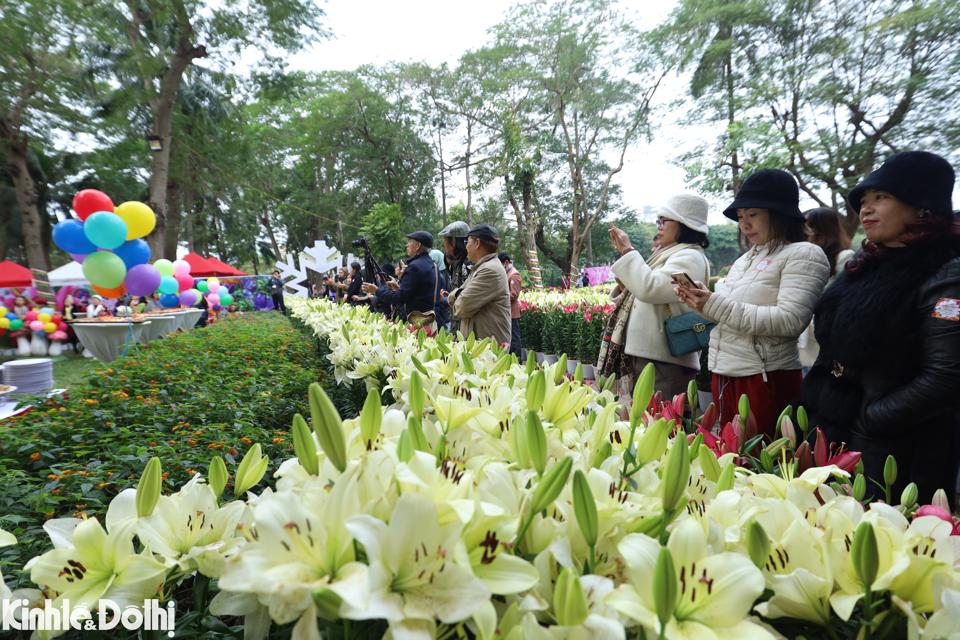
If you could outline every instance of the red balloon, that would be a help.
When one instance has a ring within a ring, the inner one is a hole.
[[[61,321],[58,323],[58,330],[61,331],[67,331],[68,327],[68,326],[65,322]]]
[[[193,287],[194,282],[194,278],[188,274],[176,273],[174,276],[178,283],[178,292],[182,292],[189,289]]]
[[[55,324],[59,324],[62,320],[62,316],[59,314],[54,314],[51,318],[51,320],[49,320]]]
[[[80,220],[84,220],[93,213],[100,211],[114,212],[114,205],[111,199],[101,191],[93,189],[80,190],[75,196],[72,205]]]

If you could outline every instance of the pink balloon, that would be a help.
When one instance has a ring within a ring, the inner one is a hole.
[[[208,282],[208,289],[209,293],[213,294],[217,293],[221,285],[217,282],[212,283]]]
[[[217,293],[212,293],[206,297],[209,305],[213,306],[220,304],[220,297]]]
[[[188,274],[183,273],[175,271],[174,276],[178,283],[178,291],[181,292],[185,291],[193,287],[194,279]]]
[[[28,322],[36,321],[38,317],[38,312],[34,310],[26,312],[24,320]],[[41,328],[42,330],[42,325]]]
[[[68,326],[64,321],[63,323],[62,321],[58,323],[58,330],[61,332],[66,332],[68,328]]]
[[[32,331],[39,332],[44,330],[44,323],[38,320],[34,320],[30,322],[29,326]]]
[[[49,335],[49,339],[57,341],[63,340],[67,340],[67,335],[63,330],[59,330]]]
[[[189,263],[182,259],[178,259],[173,262],[175,276],[182,273],[184,275],[189,275],[191,271],[191,267]]]

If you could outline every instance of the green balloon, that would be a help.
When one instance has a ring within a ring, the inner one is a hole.
[[[88,255],[82,266],[83,274],[92,284],[102,288],[115,288],[122,284],[126,275],[126,267],[121,257],[109,252],[98,251]]]
[[[19,319],[15,319],[11,320],[9,328],[12,332],[13,331],[19,330],[23,328],[24,324],[23,320]]]
[[[209,288],[206,280],[201,280],[197,283],[196,287],[198,290],[204,293],[208,292]]]
[[[220,304],[223,306],[227,306],[233,303],[234,299],[232,295],[228,293],[220,293]]]

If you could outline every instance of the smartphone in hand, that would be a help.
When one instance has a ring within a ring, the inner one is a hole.
[[[678,286],[684,288],[697,289],[699,288],[689,275],[684,272],[676,272],[671,274],[672,281]]]

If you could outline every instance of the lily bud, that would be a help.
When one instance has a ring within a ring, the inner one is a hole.
[[[554,465],[541,476],[531,500],[531,512],[536,513],[544,510],[551,505],[561,493],[569,477],[573,461],[571,457],[566,457]]]
[[[765,472],[770,473],[773,471],[773,459],[767,449],[762,449],[760,452],[759,459],[761,467]]]
[[[342,421],[335,406],[321,386],[317,383],[310,383],[308,393],[312,425],[320,445],[327,457],[337,470],[343,472],[346,467],[346,447],[345,436],[342,429]]]
[[[764,450],[768,455],[772,457],[777,456],[784,447],[789,443],[789,439],[785,437],[782,437],[776,440],[775,440],[765,447]]]
[[[668,514],[674,514],[681,505],[689,478],[690,471],[689,448],[683,436],[674,438],[664,469],[662,480],[663,489],[662,502],[664,512]]]
[[[152,457],[148,462],[139,481],[136,492],[136,507],[138,517],[142,518],[149,517],[153,512],[158,502],[161,493],[162,475],[161,461],[156,457]]]
[[[698,409],[699,390],[695,379],[691,379],[688,383],[686,395],[687,401],[689,402],[691,411],[691,419],[696,416]]]
[[[891,486],[895,484],[897,479],[898,471],[896,460],[893,455],[888,455],[885,461],[883,472],[883,478],[886,485]]]
[[[471,332],[471,333],[467,338],[466,343],[466,347],[469,351],[473,348],[476,342],[476,338],[475,334]]]
[[[700,447],[697,456],[700,463],[701,471],[707,479],[714,483],[718,482],[721,472],[719,463],[714,453],[706,447]]]
[[[805,408],[802,405],[797,407],[797,424],[805,437],[809,429],[809,425],[807,413]]]
[[[592,547],[597,544],[598,534],[598,517],[596,503],[585,474],[581,470],[577,470],[574,474],[572,489],[574,509],[577,522],[587,544]]]
[[[900,504],[907,509],[909,509],[916,505],[918,498],[918,486],[913,481],[906,486],[901,494],[900,500]]]
[[[381,397],[379,391],[374,387],[369,390],[365,401],[360,413],[360,424],[361,436],[368,449],[372,448],[372,444],[377,438],[380,432],[381,428],[383,413],[381,402]]]
[[[852,487],[852,496],[858,501],[863,501],[866,493],[867,485],[865,476],[862,474],[857,474],[854,479]]]
[[[715,403],[711,402],[706,409],[701,420],[701,426],[708,431],[716,424],[719,418],[719,411]]]
[[[699,456],[699,452],[703,444],[704,438],[703,434],[698,432],[690,443],[689,445],[690,451],[690,456],[691,460]]]
[[[716,488],[718,493],[727,490],[731,490],[734,485],[736,465],[732,463],[729,463],[723,468],[718,479]]]
[[[631,427],[635,427],[639,422],[643,414],[646,410],[654,393],[655,377],[655,368],[652,362],[648,362],[638,378],[633,391],[633,402],[630,413],[630,423]]]
[[[532,350],[527,352],[526,371],[528,378],[533,372],[536,367],[535,353]]]
[[[410,435],[412,443],[415,449],[429,453],[431,450],[430,446],[423,431],[420,419],[416,415],[412,414],[408,416],[407,431]]]
[[[215,456],[211,461],[208,470],[208,478],[210,486],[216,497],[219,498],[222,494],[229,478],[229,474],[226,466],[223,460],[220,456]]]
[[[567,361],[568,359],[567,354],[563,353],[559,357],[554,366],[554,384],[559,384],[564,380],[567,369]]]
[[[532,411],[539,411],[542,407],[546,391],[546,386],[545,371],[539,370],[527,379],[526,392],[527,408]]]
[[[652,594],[655,612],[660,623],[661,629],[665,628],[672,617],[677,605],[679,597],[678,582],[674,562],[668,548],[664,545],[659,551],[655,565],[652,587]]]
[[[412,457],[415,449],[414,448],[412,439],[409,430],[404,430],[400,435],[397,446],[397,457],[400,462],[408,462]]]
[[[599,468],[604,461],[612,455],[612,445],[609,440],[605,440],[595,453],[591,466],[594,468]]]
[[[426,376],[430,376],[428,371],[419,358],[415,355],[411,355],[411,361],[417,371]]]
[[[670,431],[672,430],[673,425],[673,421],[668,422],[662,418],[658,418],[652,425],[648,426],[644,432],[637,441],[635,459],[642,464],[646,464],[660,458],[666,450]]]
[[[411,414],[417,416],[423,415],[424,405],[425,399],[422,381],[420,375],[416,372],[412,372],[410,378],[410,386],[408,396]]]
[[[770,553],[770,543],[768,535],[760,523],[752,519],[746,530],[746,544],[749,556],[754,564],[761,570],[768,561]]]
[[[584,374],[583,373],[583,367],[582,363],[578,363],[575,369],[574,376],[574,380],[577,382],[582,382]]]
[[[610,374],[606,379],[604,383],[601,388],[602,391],[608,391],[612,392],[616,383],[616,374]]]
[[[796,450],[794,456],[798,464],[798,471],[802,473],[802,472],[811,467],[813,462],[809,444],[807,441],[802,441]]]
[[[950,504],[944,489],[941,488],[936,490],[931,501],[931,505],[941,508],[948,512],[951,512]]]
[[[237,468],[235,485],[234,490],[235,496],[239,497],[253,487],[259,483],[265,473],[269,460],[269,458],[261,454],[261,447],[259,443],[255,443],[248,451]]]
[[[796,448],[797,444],[797,434],[792,419],[788,416],[784,416],[780,426],[780,432],[789,442],[791,448]]]
[[[527,419],[524,425],[526,445],[532,464],[538,475],[542,475],[547,461],[547,438],[542,424],[538,414],[534,411],[528,411]]]
[[[476,372],[472,359],[468,352],[464,351],[461,355],[461,360],[463,364],[465,371],[469,374],[475,374]]]
[[[877,576],[879,565],[879,555],[876,537],[873,527],[868,521],[862,521],[855,531],[850,551],[852,564],[865,589],[870,590]]]
[[[303,417],[299,413],[294,415],[292,429],[295,453],[299,463],[309,474],[315,476],[319,474],[319,461],[312,434]]]
[[[745,394],[741,394],[738,405],[738,411],[741,423],[744,428],[747,426],[748,417],[750,412],[750,404],[748,396]]]
[[[553,606],[557,621],[562,626],[577,626],[583,623],[587,618],[589,611],[587,600],[578,576],[570,568],[564,567],[559,574],[554,590]]]

